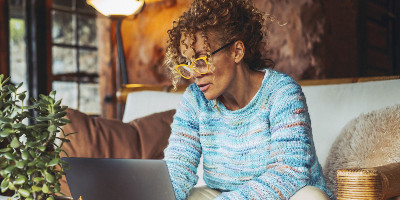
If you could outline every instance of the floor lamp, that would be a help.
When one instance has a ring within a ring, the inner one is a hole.
[[[128,84],[127,67],[126,68],[125,58],[122,39],[121,34],[121,24],[124,18],[129,15],[134,15],[140,12],[143,8],[144,4],[144,0],[87,0],[87,3],[93,7],[98,11],[104,15],[109,17],[116,22],[116,34],[117,46],[118,62],[116,70],[116,88],[121,88],[121,83],[124,85]],[[121,110],[121,105],[117,103],[117,116],[120,120],[122,111]],[[105,97],[109,99],[111,97]]]

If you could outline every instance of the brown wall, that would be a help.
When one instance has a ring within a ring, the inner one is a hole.
[[[276,64],[276,70],[289,74],[296,80],[329,78],[350,77],[356,77],[359,73],[357,43],[357,11],[358,7],[357,0],[345,0],[341,1],[331,0],[302,0],[292,1],[270,0],[253,0],[255,6],[276,19],[269,23],[269,43],[270,57]],[[175,5],[173,0],[167,0],[166,2],[152,3],[148,4],[140,14],[136,17],[131,16],[125,19],[122,24],[122,34],[128,71],[128,83],[155,84],[170,84],[163,62],[167,36],[166,31],[172,26],[172,22],[189,6],[191,0],[176,0]],[[103,69],[101,75],[107,74],[108,78],[112,74],[110,65],[104,65],[108,69]],[[114,50],[114,57],[116,57],[115,42],[112,46]],[[108,62],[113,60],[108,58]]]
[[[269,28],[270,32],[270,41],[271,57],[276,63],[276,70],[287,73],[297,80],[306,79],[315,79],[339,77],[348,77],[357,76],[357,58],[356,27],[356,0],[334,1],[336,0],[308,0],[288,1],[272,0],[268,1],[262,0],[254,0],[256,7],[278,19],[271,23]],[[287,24],[282,27],[278,24]]]
[[[277,70],[287,73],[296,79],[313,79],[357,76],[357,55],[356,22],[357,7],[356,0],[347,0],[338,2],[334,0],[306,0],[290,1],[272,0],[268,1],[262,0],[253,0],[256,7],[277,19],[269,24],[269,38],[270,42],[268,48],[271,53],[271,58],[275,61]],[[166,68],[162,66],[166,44],[167,30],[171,27],[172,23],[189,5],[190,1],[184,0],[177,0],[175,4],[159,3],[149,3],[137,17],[129,16],[122,23],[122,34],[128,71],[129,83],[160,84],[169,83],[169,79],[165,72]]]
[[[164,59],[164,55],[166,47],[167,35],[167,30],[171,28],[173,20],[177,19],[181,14],[189,5],[190,1],[184,0],[178,0],[173,3],[150,3],[146,5],[143,11],[136,18],[130,17],[122,22],[122,30],[121,28],[126,58],[126,63],[128,67],[128,76],[129,83],[158,84],[170,83],[169,78],[166,73],[166,69],[162,64]]]

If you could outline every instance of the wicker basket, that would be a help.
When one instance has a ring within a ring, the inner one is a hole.
[[[396,196],[400,195],[400,163],[396,163],[372,168],[359,168],[341,169],[337,171],[337,200],[355,200],[359,199],[368,200],[387,199]]]

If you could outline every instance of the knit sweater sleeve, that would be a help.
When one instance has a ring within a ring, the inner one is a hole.
[[[268,105],[270,112],[269,118],[271,135],[270,158],[266,166],[267,170],[264,174],[249,181],[242,185],[236,190],[228,192],[224,192],[215,199],[228,199],[232,200],[241,199],[288,199],[307,184],[311,176],[310,169],[314,158],[313,154],[314,150],[311,132],[311,126],[304,95],[299,85],[293,81],[289,81],[289,84],[285,84],[281,87],[276,89],[269,98]]]
[[[197,168],[201,155],[201,146],[198,131],[199,127],[198,120],[198,115],[196,107],[196,101],[190,88],[190,86],[182,97],[180,107],[178,108],[171,126],[171,135],[169,139],[169,144],[164,152],[164,160],[166,161],[172,183],[175,193],[176,199],[180,200],[186,199],[192,189],[197,182],[198,178],[197,174]]]

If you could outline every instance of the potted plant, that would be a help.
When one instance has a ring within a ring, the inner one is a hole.
[[[66,167],[66,163],[60,159],[60,153],[63,152],[62,147],[63,143],[68,141],[67,136],[70,134],[65,134],[61,127],[71,121],[62,117],[66,115],[67,106],[61,106],[61,100],[56,101],[55,96],[56,92],[52,91],[48,96],[41,94],[39,99],[30,99],[32,105],[24,105],[24,101],[26,97],[26,91],[18,92],[18,90],[22,85],[22,83],[17,86],[10,84],[6,84],[9,78],[4,80],[4,75],[0,74],[0,142],[5,141],[8,143],[6,147],[0,149],[0,176],[4,178],[1,183],[1,191],[11,190],[15,192],[13,198],[30,200],[52,200],[58,195],[64,195],[60,193],[60,185],[59,181],[64,173],[62,169]]]

